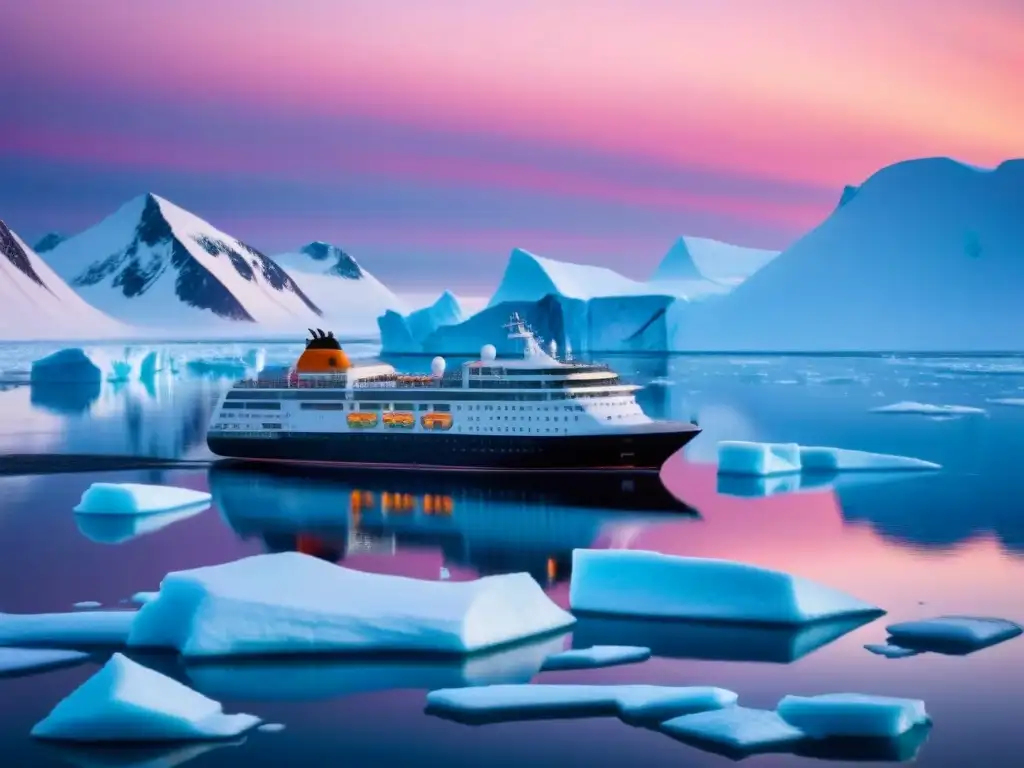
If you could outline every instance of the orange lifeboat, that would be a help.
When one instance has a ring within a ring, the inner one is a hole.
[[[378,422],[378,413],[374,412],[354,412],[347,415],[347,421],[350,428],[365,429],[372,428],[376,426]]]
[[[424,429],[433,430],[450,430],[453,424],[453,420],[450,413],[442,412],[431,412],[424,414],[421,418],[421,423]]]
[[[393,428],[401,428],[410,429],[415,426],[415,417],[412,413],[406,412],[393,412],[384,413],[383,418],[383,422],[386,427]]]

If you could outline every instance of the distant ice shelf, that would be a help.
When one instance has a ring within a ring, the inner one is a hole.
[[[897,415],[948,416],[981,415],[986,413],[985,409],[971,406],[930,404],[911,401],[903,401],[889,405],[870,409],[870,413]]]

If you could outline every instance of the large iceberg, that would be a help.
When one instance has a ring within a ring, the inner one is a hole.
[[[425,352],[425,341],[437,330],[445,326],[456,325],[463,322],[465,317],[457,298],[450,291],[445,291],[434,304],[412,312],[405,316],[394,310],[387,310],[377,321],[381,336],[382,354],[412,354]]]
[[[878,608],[844,593],[801,577],[733,561],[688,557],[680,557],[645,551],[576,549],[573,553],[573,564],[569,598],[572,611],[627,616],[797,625],[845,616],[885,613]]]
[[[68,348],[53,353],[31,363],[30,382],[32,386],[60,385],[98,387],[103,377],[103,372],[81,348]]]
[[[736,693],[716,687],[678,687],[647,685],[548,685],[522,684],[434,690],[427,695],[427,712],[465,722],[476,723],[525,719],[587,717],[605,715],[616,715],[625,720],[636,722],[655,722],[685,714],[732,707],[738,698]]]
[[[141,607],[128,639],[129,646],[176,649],[186,656],[218,656],[313,652],[432,652],[466,654],[522,640],[572,625],[574,618],[554,604],[528,574],[522,573],[486,577],[468,582],[429,581],[350,570],[301,553],[287,552],[249,557],[229,563],[168,574],[162,581],[158,597]]]
[[[802,446],[792,443],[765,443],[742,441],[720,441],[718,445],[718,470],[719,474],[761,477],[799,473],[829,473],[855,471],[916,471],[941,469],[941,465],[915,458],[838,448]]]
[[[181,487],[131,483],[94,482],[83,494],[80,502],[73,510],[78,514],[126,515],[139,515],[164,513],[208,505],[212,497],[210,493]]]
[[[203,740],[235,737],[259,724],[259,718],[246,714],[226,715],[220,704],[155,671],[142,666],[119,653],[115,653],[104,667],[59,703],[46,718],[35,725],[31,733],[36,738],[84,742],[125,742]]]

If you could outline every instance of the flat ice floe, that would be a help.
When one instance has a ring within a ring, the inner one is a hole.
[[[88,659],[89,655],[83,652],[57,649],[33,648],[20,648],[0,647],[0,676],[10,676],[29,673],[37,673],[61,667],[75,665]]]
[[[613,715],[629,721],[644,721],[657,722],[683,714],[733,706],[737,700],[735,692],[713,687],[677,687],[646,685],[563,685],[523,684],[435,690],[427,694],[427,712],[455,720],[477,723],[532,719],[546,719],[603,716]]]
[[[552,602],[532,577],[525,573],[491,576],[464,582],[423,580],[351,570],[304,554],[287,552],[253,556],[229,563],[168,574],[161,583],[158,596],[140,609],[128,639],[129,647],[174,648],[186,656],[219,656],[325,652],[431,652],[466,654],[514,642],[568,627],[576,620]]]
[[[1005,406],[1018,407],[1024,407],[1024,398],[995,398],[986,400],[988,403]]]
[[[78,514],[119,515],[137,515],[161,513],[181,510],[209,504],[211,497],[209,493],[180,487],[129,483],[117,483],[95,482],[85,491],[78,506],[73,509]]]
[[[881,609],[844,593],[804,578],[743,563],[725,560],[672,556],[648,551],[575,549],[569,595],[571,610],[580,612],[639,617],[782,624],[794,625],[847,616],[885,613]]]
[[[259,725],[259,718],[246,714],[226,715],[220,704],[159,673],[140,665],[119,653],[113,655],[104,667],[54,707],[47,717],[35,725],[31,733],[36,738],[82,742],[124,742],[204,740],[234,737]]]
[[[901,736],[913,728],[930,722],[923,701],[919,700],[849,693],[836,693],[813,696],[785,696],[777,706],[777,712],[786,722],[795,727],[811,738],[895,738]]]
[[[694,740],[724,747],[727,751],[745,754],[787,747],[808,738],[801,730],[788,723],[775,711],[733,706],[725,708],[686,715],[662,722],[657,728],[663,732],[675,737]]]
[[[1021,635],[1024,629],[1014,622],[1000,618],[961,616],[943,616],[935,618],[897,623],[885,627],[889,635],[888,644],[916,651],[930,651],[960,655],[983,649]]]
[[[66,613],[36,614],[10,614],[0,613],[0,645],[44,645],[76,648],[86,646],[122,646],[127,641],[133,621],[138,613],[134,611],[77,611]]]
[[[742,441],[720,441],[718,445],[718,474],[723,475],[761,477],[793,475],[801,473],[820,474],[846,472],[885,472],[914,470],[918,471],[942,469],[939,464],[909,457],[829,447],[803,446],[793,443],[765,443]]]
[[[594,646],[587,648],[571,649],[554,654],[545,660],[541,671],[571,670],[614,666],[645,661],[651,657],[651,650],[645,647],[633,646]]]
[[[78,609],[93,609],[102,607],[100,602],[96,601],[81,601],[74,603],[72,607]]]
[[[887,644],[866,644],[863,648],[874,654],[889,658],[907,658],[913,656],[919,655],[920,651],[902,647],[897,645]]]
[[[971,406],[930,404],[911,401],[903,401],[889,405],[873,408],[869,412],[879,414],[905,415],[944,416],[980,415],[986,413],[985,409]]]

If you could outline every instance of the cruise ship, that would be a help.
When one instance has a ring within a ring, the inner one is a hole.
[[[393,366],[378,362],[359,363],[350,360],[333,334],[311,329],[304,351],[286,376],[239,381],[227,391],[214,411],[207,438],[210,451],[219,456],[257,461],[423,469],[594,470],[657,470],[670,457],[701,432],[695,424],[651,419],[642,411],[634,395],[640,387],[624,383],[610,367],[557,358],[554,345],[547,352],[522,317],[514,314],[505,328],[517,354],[498,359],[494,345],[484,345],[479,358],[449,372],[444,358],[434,358],[429,375],[401,375]]]

